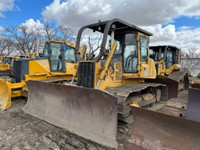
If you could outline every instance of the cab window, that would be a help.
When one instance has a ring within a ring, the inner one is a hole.
[[[61,44],[59,43],[51,43],[51,49],[50,62],[52,71],[58,71],[62,70],[62,61],[61,48]]]
[[[125,37],[124,53],[123,55],[124,61],[124,71],[127,72],[136,72],[137,70],[138,61],[137,52],[137,47],[136,34],[132,33],[130,34],[126,34]]]
[[[147,61],[148,57],[148,42],[147,38],[146,38],[142,36],[140,37],[141,51],[141,61],[144,61],[142,62]]]
[[[76,61],[74,53],[74,48],[71,47],[67,45],[65,45],[64,51],[65,57],[65,61],[71,62],[75,62]]]
[[[48,57],[49,55],[49,51],[50,47],[48,46],[51,44],[47,43],[46,42],[44,50],[43,54],[44,52],[44,57]]]
[[[172,66],[173,64],[173,55],[172,50],[168,50],[167,53],[167,61],[166,68],[168,68]]]

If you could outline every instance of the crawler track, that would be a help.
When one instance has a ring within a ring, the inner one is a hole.
[[[124,149],[124,146],[127,142],[130,137],[132,128],[133,120],[129,104],[134,103],[138,104],[140,108],[141,107],[151,108],[151,107],[156,105],[160,105],[160,103],[166,102],[167,98],[167,89],[165,85],[154,83],[142,83],[138,84],[127,84],[119,87],[107,88],[106,91],[118,97],[118,129],[117,138],[119,145],[119,150]],[[156,89],[160,89],[162,94],[160,95],[160,99],[158,102],[156,95]],[[147,100],[145,100],[145,96],[149,94],[154,97]],[[164,106],[163,104],[162,107]]]

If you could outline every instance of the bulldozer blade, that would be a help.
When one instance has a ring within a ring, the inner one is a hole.
[[[200,89],[200,84],[196,83],[190,85],[192,86],[190,87]]]
[[[0,108],[1,110],[5,110],[11,107],[12,103],[11,102],[11,83],[8,82],[0,78]]]
[[[157,78],[155,79],[148,79],[147,82],[156,83],[160,83],[166,85],[168,88],[168,99],[174,98],[178,97],[178,89],[179,85],[178,81],[173,80],[169,78],[166,77],[162,79]]]
[[[198,121],[200,122],[200,89],[194,88],[190,88],[188,92],[188,103],[186,113],[186,118],[189,119],[193,120]]]
[[[130,150],[135,147],[139,150],[139,149],[158,150],[188,150],[190,149],[195,150],[199,150],[200,148],[200,122],[195,121],[182,118],[168,115],[157,112],[131,106],[131,108],[134,120],[132,132],[132,134],[130,138],[128,143],[124,146],[126,150]]]
[[[116,97],[102,91],[98,90],[80,87],[65,85],[60,85],[51,83],[47,83],[39,81],[27,81],[28,92],[28,101],[23,110],[27,113],[38,118],[46,121],[52,124],[65,129],[75,134],[103,145],[113,148],[117,148],[116,133],[117,135],[117,122],[118,106]]]

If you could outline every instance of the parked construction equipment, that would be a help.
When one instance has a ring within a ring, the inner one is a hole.
[[[200,122],[195,121],[191,120],[164,114],[158,112],[152,111],[146,109],[138,108],[132,106],[131,108],[133,115],[134,119],[134,123],[131,137],[125,147],[126,150],[131,150],[135,149],[142,150],[146,149],[149,150],[161,150],[165,149],[176,150],[186,150],[190,149],[195,150],[199,150],[200,148]]]
[[[3,110],[7,109],[11,107],[11,98],[16,97],[22,96],[26,96],[27,92],[26,81],[31,80],[44,80],[47,82],[60,82],[64,81],[69,80],[73,77],[76,72],[76,67],[75,69],[76,61],[74,54],[74,45],[66,42],[58,41],[49,41],[45,43],[45,47],[43,53],[44,57],[36,58],[24,58],[16,59],[14,60],[13,73],[13,77],[6,80],[0,78],[0,108]]]
[[[126,150],[139,149],[157,150],[164,149],[174,149],[189,150],[187,149],[199,150],[200,148],[200,104],[199,100],[200,94],[200,84],[191,84],[188,93],[188,100],[186,113],[185,118],[178,117],[171,115],[151,111],[146,109],[138,108],[131,106],[132,111],[134,119],[134,123],[131,137],[125,147]]]
[[[188,95],[188,101],[186,113],[186,118],[189,119],[194,120],[200,122],[200,100],[199,102],[200,94],[200,84],[194,83],[196,84],[191,84],[191,88],[189,88]]]
[[[0,63],[0,76],[5,76],[9,75],[10,77],[11,73],[12,63],[13,57],[9,56],[0,56],[0,60],[1,58]]]
[[[165,100],[167,100],[167,88],[164,84],[150,83],[145,83],[146,79],[156,79],[156,68],[153,59],[149,58],[149,38],[152,34],[138,27],[117,19],[115,19],[84,26],[79,30],[76,43],[75,54],[76,59],[78,62],[77,78],[77,84],[79,87],[75,86],[51,84],[38,81],[28,81],[29,96],[24,111],[32,115],[66,129],[85,138],[107,146],[117,148],[116,133],[118,136],[119,149],[122,148],[129,138],[133,121],[129,105],[132,104],[138,107],[150,107],[153,105],[158,103],[164,105]],[[94,58],[89,56],[86,61],[80,57],[79,50],[82,32],[86,29],[90,29],[96,32],[102,33],[103,37],[98,56]],[[110,48],[107,48],[106,44],[111,43]],[[116,102],[118,105],[118,110],[116,110]],[[116,96],[107,95],[109,93]],[[117,113],[118,115],[118,125],[117,122]],[[118,101],[115,100],[117,95]],[[103,90],[103,92],[98,90]]]
[[[8,56],[0,56],[0,76],[12,76],[12,72],[13,64],[15,59],[26,58],[36,58],[36,53],[28,53],[24,55]]]
[[[185,89],[188,89],[189,85],[188,73],[186,70],[182,69],[181,70],[180,62],[181,58],[181,53],[180,49],[174,46],[168,45],[161,45],[157,46],[150,46],[150,57],[155,61],[157,73],[157,78],[153,80],[148,80],[148,82],[162,83],[163,84],[167,85],[168,89],[168,98],[174,98],[178,97],[178,92]]]

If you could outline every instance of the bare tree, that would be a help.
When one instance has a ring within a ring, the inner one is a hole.
[[[192,47],[188,49],[187,48],[186,57],[191,58],[200,58],[200,53],[198,49],[194,47]]]
[[[61,40],[66,41],[71,43],[75,43],[75,38],[73,34],[74,34],[74,33],[73,29],[69,27],[65,27],[61,25],[59,25],[59,33],[60,31],[59,39],[63,39]]]
[[[99,50],[101,41],[102,39],[102,35],[100,36],[95,37],[97,38],[93,38],[96,40],[91,40],[91,38],[89,35],[88,39],[87,43],[88,42],[89,51],[88,49],[88,58],[91,58],[95,53],[96,52]]]
[[[182,56],[181,66],[184,68],[187,68],[190,72],[191,74],[195,76],[199,73],[198,71],[200,68],[200,53],[198,49],[193,47],[192,47],[188,49],[187,48],[185,55],[186,56]]]
[[[39,39],[40,35],[35,30],[31,30],[26,27],[27,26],[22,25],[20,26],[11,26],[7,28],[5,28],[5,31],[9,34],[9,38],[12,39],[14,47],[15,47],[15,51],[19,51],[20,54],[23,54],[35,52],[36,48],[36,42],[38,37]]]
[[[47,40],[58,40],[70,42],[74,42],[75,39],[73,35],[73,31],[72,28],[63,26],[61,25],[57,25],[52,23],[46,22],[44,24],[44,29],[40,29],[43,30],[44,39]]]
[[[37,39],[40,39],[40,45],[41,49],[43,49],[44,43],[47,40],[57,40],[71,42],[74,40],[73,31],[71,28],[67,28],[63,26],[59,26],[55,24],[47,22],[46,23],[45,21],[44,26],[40,26],[36,28],[34,27],[33,29],[25,25],[15,26],[10,26],[6,28],[5,27],[6,36],[9,37],[5,40],[8,40],[6,46],[0,44],[0,54],[2,50],[3,51],[4,51],[9,55],[11,51],[11,44],[12,46],[12,51],[14,51],[16,55],[18,53],[22,54],[31,53],[36,51]]]
[[[7,56],[9,55],[14,51],[13,46],[13,41],[10,39],[5,35],[1,35],[0,40],[0,54],[4,54],[2,55]]]
[[[44,32],[45,36],[45,39],[48,40],[56,40],[57,39],[57,35],[59,31],[59,28],[53,24],[47,22],[45,23],[44,24],[44,29],[41,30],[44,30],[45,34]]]

